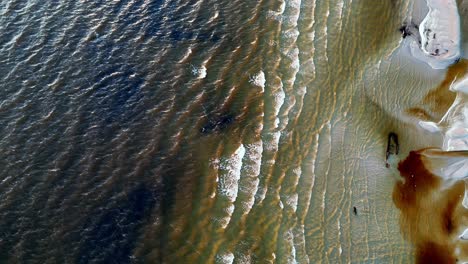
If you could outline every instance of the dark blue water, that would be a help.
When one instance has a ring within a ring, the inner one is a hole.
[[[201,89],[186,91],[191,85],[188,81],[197,77],[192,74],[192,66],[209,57],[210,52],[218,47],[226,35],[227,19],[209,20],[215,10],[214,2],[143,0],[96,1],[30,0],[8,0],[0,2],[0,263],[152,263],[163,262],[162,254],[144,255],[158,248],[169,239],[159,228],[153,236],[145,237],[145,233],[156,220],[166,229],[170,222],[168,215],[172,212],[178,178],[191,171],[184,166],[174,169],[171,164],[189,156],[190,148],[173,149],[175,142],[182,141],[186,144],[190,138],[203,138],[203,110],[196,107],[193,117],[178,118]],[[190,47],[197,53],[178,66],[178,61]],[[184,138],[171,137],[184,129]],[[139,251],[145,244],[150,245],[147,250]],[[217,124],[208,130],[217,130]]]

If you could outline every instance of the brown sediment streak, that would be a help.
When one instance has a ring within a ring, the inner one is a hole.
[[[414,107],[406,110],[406,113],[421,120],[433,120],[434,118],[429,114],[424,109],[416,107]]]
[[[418,105],[418,106],[407,109],[406,112],[408,114],[419,119],[427,121],[439,121],[441,117],[445,114],[452,104],[457,94],[449,90],[451,84],[455,81],[464,77],[468,72],[468,59],[461,59],[458,63],[454,64],[448,68],[445,78],[437,87],[429,92]]]
[[[447,187],[443,178],[432,173],[428,168],[429,160],[424,154],[426,149],[417,151],[412,151],[407,158],[399,163],[398,168],[403,180],[396,183],[393,192],[393,201],[401,212],[400,219],[400,226],[403,237],[413,243],[416,248],[416,263],[455,263],[460,256],[467,256],[468,250],[468,244],[458,239],[459,234],[463,230],[467,215],[462,203],[465,190],[465,181],[458,181]],[[456,255],[456,249],[460,252]]]

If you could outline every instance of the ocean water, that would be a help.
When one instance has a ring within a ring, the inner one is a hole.
[[[385,151],[388,132],[393,131],[400,133],[403,153],[437,140],[418,134],[416,129],[399,121],[399,110],[417,101],[443,77],[443,70],[428,79],[428,69],[411,66],[413,62],[400,54],[401,35],[398,31],[411,5],[410,0],[329,0],[260,0],[242,1],[212,0],[78,0],[2,0],[0,4],[0,263],[405,263],[413,261],[412,248],[399,234],[398,213],[391,200],[393,178],[385,166]]]

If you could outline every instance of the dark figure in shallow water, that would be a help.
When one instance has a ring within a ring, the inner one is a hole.
[[[235,116],[231,114],[224,114],[214,119],[209,119],[207,124],[204,125],[200,130],[201,133],[205,134],[209,134],[215,132],[220,131],[226,128],[234,121],[235,121]]]

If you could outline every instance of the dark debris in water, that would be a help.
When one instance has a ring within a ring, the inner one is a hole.
[[[199,130],[203,134],[210,134],[216,132],[221,131],[225,129],[235,121],[235,116],[231,114],[227,113],[229,114],[224,114],[215,118],[211,119],[209,119],[207,123]]]

